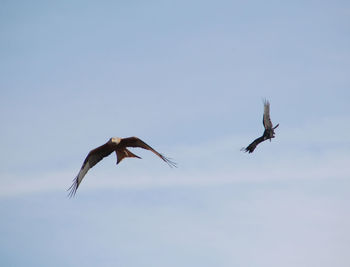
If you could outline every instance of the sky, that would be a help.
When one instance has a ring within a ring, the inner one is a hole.
[[[0,157],[0,266],[7,266],[190,266],[270,266],[344,267],[350,265],[350,137],[350,2],[344,1],[142,1],[3,1],[0,10],[0,146],[2,150]],[[104,143],[112,136],[137,136],[160,152],[178,162],[178,168],[171,168],[147,150],[133,149],[142,159],[126,159],[117,166],[115,156],[111,155],[89,171],[73,199],[67,198],[67,191],[90,150]],[[271,101],[271,122],[280,124],[272,141],[261,143],[252,154],[242,153],[241,149],[263,133],[262,117],[264,97]]]

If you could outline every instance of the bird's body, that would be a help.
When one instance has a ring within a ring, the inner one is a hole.
[[[121,138],[117,137],[113,137],[108,140],[108,142],[90,151],[85,159],[81,168],[73,183],[69,189],[69,196],[72,197],[74,196],[82,180],[88,171],[105,157],[109,156],[111,153],[115,152],[117,157],[117,164],[119,164],[124,158],[128,157],[141,158],[134,154],[127,149],[127,147],[137,147],[149,150],[158,156],[164,161],[171,167],[176,167],[176,163],[173,162],[159,153],[140,139],[136,137]]]
[[[279,125],[278,123],[274,128],[271,121],[270,116],[270,105],[269,101],[265,100],[264,101],[264,105],[263,124],[265,129],[263,135],[255,140],[245,148],[241,150],[245,152],[251,153],[254,151],[258,144],[269,139],[271,142],[271,139],[275,137],[275,134],[274,129],[276,129]]]

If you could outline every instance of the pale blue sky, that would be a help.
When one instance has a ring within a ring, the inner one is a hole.
[[[31,1],[1,1],[0,18],[0,120],[1,124],[0,207],[0,265],[13,266],[225,266],[335,266],[344,267],[350,265],[350,195],[350,104],[350,4],[345,1],[202,1]],[[138,136],[158,150],[178,162],[179,169],[171,169],[148,151],[133,150],[142,160],[128,159],[116,167],[114,155],[104,160],[87,174],[74,200],[66,199],[66,192],[89,150],[104,143],[112,136],[134,136]],[[271,101],[271,121],[279,124],[274,141],[262,143],[251,156],[238,151],[262,133],[262,100],[265,96]]]

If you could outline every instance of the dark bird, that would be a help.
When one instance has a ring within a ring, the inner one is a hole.
[[[251,153],[254,151],[258,144],[268,139],[271,141],[271,139],[275,137],[275,134],[274,129],[276,129],[279,125],[278,123],[274,128],[271,121],[270,116],[270,105],[269,101],[265,99],[264,101],[264,105],[263,124],[265,129],[263,135],[260,137],[254,140],[248,147],[240,149],[242,150],[242,151]]]
[[[159,157],[164,161],[171,167],[176,167],[176,163],[172,161],[168,158],[159,153],[150,146],[137,137],[129,137],[127,138],[111,137],[108,142],[90,151],[85,159],[81,168],[77,176],[73,179],[73,183],[68,189],[69,193],[68,196],[72,198],[75,194],[82,180],[88,171],[105,157],[109,156],[113,152],[115,152],[117,157],[117,164],[119,164],[124,158],[129,157],[142,159],[128,150],[127,147],[137,147],[145,149],[151,151]]]

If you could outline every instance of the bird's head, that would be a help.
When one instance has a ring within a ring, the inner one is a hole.
[[[117,137],[113,137],[109,139],[109,143],[111,143],[117,145],[121,142],[121,138]]]

